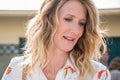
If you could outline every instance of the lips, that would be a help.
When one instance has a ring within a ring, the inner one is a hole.
[[[69,41],[74,41],[76,39],[68,36],[63,36],[64,38],[65,39]]]

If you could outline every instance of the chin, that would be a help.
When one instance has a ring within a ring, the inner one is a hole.
[[[64,48],[65,53],[66,52],[70,52],[73,48],[74,47],[70,48]]]

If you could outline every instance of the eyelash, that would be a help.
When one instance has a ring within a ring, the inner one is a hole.
[[[69,22],[73,20],[69,18],[64,18],[64,20],[69,21]]]
[[[81,22],[80,21],[79,25],[84,27],[86,24],[87,23]]]
[[[84,27],[86,24],[87,23],[81,22],[79,22],[79,25]],[[70,18],[64,18],[64,20],[69,22],[73,20]]]

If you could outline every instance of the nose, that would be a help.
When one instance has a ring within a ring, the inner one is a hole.
[[[78,35],[79,34],[81,29],[80,28],[79,24],[77,23],[73,23],[75,24],[71,25],[71,32],[75,34],[76,35]]]

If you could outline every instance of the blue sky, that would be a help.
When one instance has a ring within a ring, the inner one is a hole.
[[[40,6],[40,4],[41,4],[43,0],[0,0],[0,10],[38,10]],[[110,9],[119,8],[120,10],[120,0],[93,0],[95,3],[97,7],[97,8],[102,9]]]

